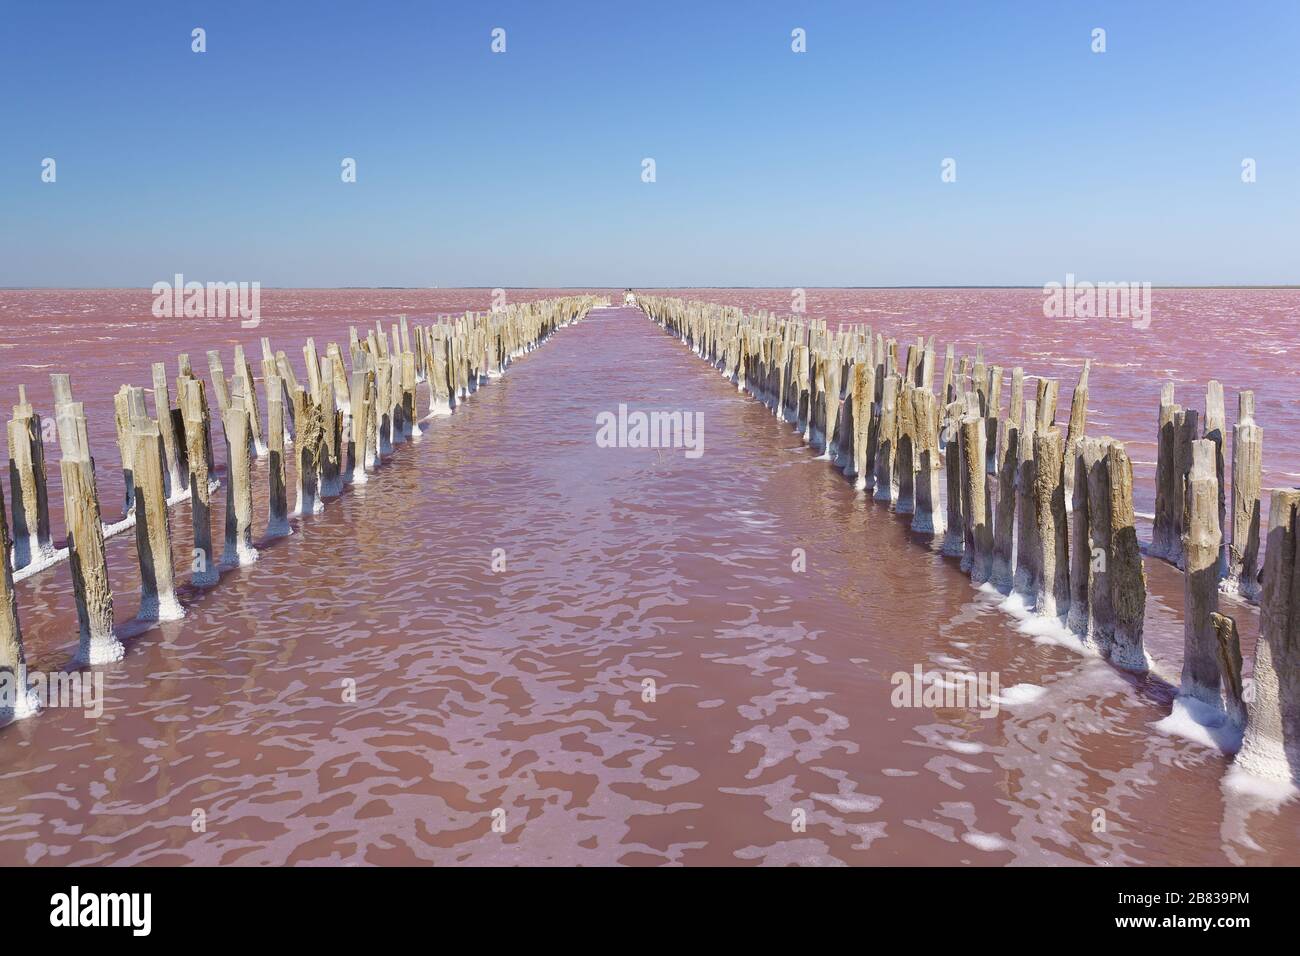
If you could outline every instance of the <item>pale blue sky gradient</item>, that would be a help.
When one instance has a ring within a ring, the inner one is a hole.
[[[1158,2],[473,3],[228,0],[218,3],[3,0],[0,28],[0,286],[147,286],[181,271],[190,279],[259,281],[266,286],[1040,285],[1072,273],[1086,279],[1181,284],[1300,283],[1300,4],[1287,0],[1254,3]],[[358,183],[340,182],[341,158],[357,159]],[[206,28],[208,53],[191,53],[190,29]],[[808,53],[791,53],[790,30],[807,29]],[[40,182],[41,160],[57,159],[58,183]],[[1258,161],[1258,183],[1241,183],[1242,158]],[[1107,53],[1090,52],[1092,28],[1107,29]],[[507,30],[507,53],[490,52],[490,30]],[[940,182],[943,158],[957,159],[957,183]],[[656,159],[658,182],[641,182],[642,158]]]

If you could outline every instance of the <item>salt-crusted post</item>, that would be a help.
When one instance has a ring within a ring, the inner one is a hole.
[[[18,569],[53,557],[55,553],[52,537],[43,442],[43,424],[40,416],[27,401],[25,387],[19,385],[19,401],[8,426],[9,471],[13,513],[13,568]]]
[[[985,466],[988,474],[997,475],[997,451],[1002,440],[1001,435],[1002,424],[1001,417],[1001,398],[1003,371],[1000,365],[992,365],[988,372],[987,407],[985,413],[986,424],[985,435],[987,455]]]
[[[1010,593],[1013,583],[1014,522],[1016,503],[1015,487],[1019,462],[1018,457],[1020,427],[1015,418],[1009,418],[1000,431],[1000,457],[996,474],[998,492],[995,506],[993,555],[989,582],[1002,593]],[[1015,395],[1013,390],[1011,411],[1018,417],[1019,410],[1014,403]]]
[[[186,486],[186,476],[181,472],[179,444],[169,394],[169,388],[165,362],[160,362],[152,364],[153,395],[156,418],[162,442],[165,468],[164,473],[165,488],[168,496],[184,490]]]
[[[293,514],[299,516],[321,513],[324,509],[319,494],[319,485],[321,470],[321,457],[324,453],[325,425],[320,407],[300,384],[294,391],[295,416],[298,422],[298,432],[295,447],[298,465],[297,480],[297,503]]]
[[[961,461],[960,441],[959,437],[948,442],[945,451],[946,520],[942,551],[944,555],[955,557],[963,556],[965,548],[965,521],[963,505],[963,469]],[[962,414],[962,402],[953,401],[945,407],[944,417],[948,421],[959,421]]]
[[[1060,433],[1055,427],[1048,426],[1035,434],[1034,443],[1035,470],[1034,481],[1034,499],[1039,549],[1038,564],[1040,587],[1036,609],[1040,616],[1055,617],[1064,622],[1068,615],[1070,598],[1068,563],[1069,557],[1065,501],[1062,473],[1063,442]]]
[[[1215,632],[1225,711],[1234,726],[1244,728],[1248,719],[1243,689],[1242,674],[1243,662],[1236,622],[1234,618],[1216,612],[1211,615],[1211,621]]]
[[[1227,540],[1226,507],[1226,470],[1225,463],[1226,419],[1223,388],[1218,380],[1210,380],[1207,384],[1204,438],[1214,443],[1215,449],[1214,459],[1218,498],[1217,516],[1220,533],[1220,551],[1217,567],[1217,577],[1222,578],[1226,576],[1228,564],[1226,544]]]
[[[133,511],[135,502],[134,489],[134,478],[132,470],[134,436],[131,427],[131,409],[132,387],[128,385],[122,385],[114,396],[115,426],[123,477],[124,500],[123,507],[125,514],[130,515]]]
[[[227,479],[225,541],[222,564],[228,567],[249,566],[258,559],[258,552],[253,545],[252,530],[252,491],[251,487],[248,412],[241,389],[241,377],[236,377],[229,403],[222,414],[227,442]]]
[[[187,444],[194,549],[193,553],[190,584],[200,587],[214,585],[219,578],[212,541],[210,475],[212,460],[209,414],[203,381],[193,378],[186,378],[181,381],[179,399],[185,423],[185,436]]]
[[[266,533],[268,539],[291,535],[292,531],[288,518],[287,495],[287,479],[284,436],[285,432],[282,380],[274,373],[265,378],[265,385],[268,401],[268,420],[267,427],[268,449],[268,523]]]
[[[992,548],[992,533],[986,486],[986,451],[985,418],[978,415],[967,414],[960,422],[960,446],[963,469],[962,503],[966,518],[964,549],[962,560],[963,570],[968,570],[973,584],[983,584],[989,579]]]
[[[1174,563],[1180,568],[1185,568],[1185,557],[1182,538],[1189,524],[1190,518],[1188,511],[1188,493],[1187,486],[1192,466],[1194,442],[1200,438],[1200,414],[1198,410],[1189,408],[1183,411],[1175,447],[1175,470],[1178,477],[1178,500],[1181,506],[1177,518],[1177,538],[1174,543],[1175,549],[1173,557]]]
[[[1300,508],[1300,489],[1272,489],[1260,611],[1260,631],[1255,652],[1253,676],[1253,700],[1237,765],[1254,775],[1300,783],[1300,641],[1296,640],[1297,614],[1300,610],[1296,586],[1297,512]]]
[[[354,360],[350,389],[351,401],[348,423],[346,457],[344,469],[345,480],[354,484],[365,484],[368,479],[366,474],[370,379],[363,365]],[[364,352],[361,358],[364,363]]]
[[[1218,577],[1221,536],[1218,525],[1218,484],[1215,474],[1216,445],[1212,440],[1203,439],[1192,442],[1192,464],[1187,485],[1188,524],[1182,537],[1186,568],[1184,579],[1184,646],[1181,695],[1193,697],[1215,707],[1220,704],[1220,671],[1218,659],[1218,641],[1211,616],[1218,612]]]
[[[235,345],[235,371],[233,377],[242,381],[242,395],[248,415],[250,444],[254,452],[258,458],[266,457],[267,448],[263,440],[255,383],[251,368],[246,358],[242,345]]]
[[[185,613],[175,594],[175,576],[170,545],[170,534],[163,468],[164,448],[160,430],[157,423],[147,418],[137,419],[130,424],[134,433],[133,473],[135,478],[136,514],[135,533],[141,580],[141,598],[137,619],[143,621],[171,621],[183,618]]]
[[[939,453],[935,396],[928,386],[911,389],[913,405],[912,419],[916,424],[916,436],[914,451],[917,468],[914,481],[915,493],[914,515],[911,526],[913,531],[934,535],[944,533],[944,513],[940,510],[942,473],[943,465]]]
[[[1111,600],[1109,565],[1113,544],[1111,512],[1111,492],[1107,459],[1111,438],[1085,438],[1080,447],[1075,489],[1076,515],[1081,492],[1086,502],[1086,520],[1082,529],[1076,522],[1074,534],[1085,533],[1084,548],[1080,549],[1077,541],[1072,541],[1074,555],[1081,557],[1087,552],[1084,570],[1087,575],[1086,586],[1082,588],[1086,598],[1086,608],[1075,607],[1079,592],[1074,586],[1072,565],[1072,601],[1069,618],[1070,627],[1084,639],[1084,643],[1095,647],[1104,654],[1108,653],[1115,626]]]
[[[1087,358],[1072,396],[1070,417],[1067,430],[1064,451],[1065,470],[1064,475],[1065,495],[1073,501],[1076,473],[1074,465],[1078,458],[1078,450],[1085,434],[1087,418],[1088,383],[1091,360]]]
[[[880,407],[875,468],[874,499],[892,503],[896,498],[898,489],[895,459],[897,436],[897,405],[900,379],[896,374],[885,375]]]
[[[1035,400],[1024,400],[1022,421],[1017,443],[1018,459],[1016,518],[1016,565],[1013,577],[1013,591],[1027,607],[1033,607],[1037,602],[1041,576],[1039,535],[1034,492],[1036,468],[1034,449],[1037,426],[1037,406]]]
[[[1259,595],[1258,566],[1261,527],[1260,500],[1263,436],[1263,428],[1254,422],[1254,392],[1244,391],[1239,394],[1238,420],[1233,429],[1232,497],[1233,501],[1232,536],[1225,590],[1238,593],[1249,600],[1257,600]]]
[[[1167,559],[1175,554],[1174,540],[1177,530],[1176,514],[1181,516],[1181,481],[1176,479],[1175,466],[1177,439],[1182,411],[1174,402],[1175,392],[1174,382],[1169,381],[1162,383],[1159,407],[1155,507],[1150,554]]]
[[[36,697],[29,688],[26,662],[11,565],[10,535],[3,495],[0,495],[0,692],[0,724],[35,714],[39,706]]]
[[[915,478],[917,466],[916,455],[916,425],[913,419],[913,394],[917,389],[910,381],[904,380],[896,402],[896,435],[895,472],[897,476],[897,491],[894,503],[894,511],[899,514],[913,514],[915,505]]]
[[[224,421],[224,412],[230,403],[229,388],[218,350],[208,350],[207,355],[214,393],[217,403],[218,414]]]
[[[320,472],[319,493],[321,498],[338,497],[343,490],[341,450],[342,420],[336,404],[333,375],[331,374],[322,378],[318,409],[320,413],[322,426],[319,466]]]
[[[1110,580],[1110,599],[1113,616],[1113,626],[1110,661],[1118,667],[1135,672],[1145,672],[1148,668],[1143,643],[1143,634],[1146,598],[1146,581],[1135,523],[1132,465],[1121,442],[1110,442],[1107,451],[1107,476],[1110,488],[1111,549],[1108,559],[1107,570]]]
[[[69,401],[56,406],[56,418],[62,455],[60,466],[64,499],[65,522],[68,530],[69,567],[72,575],[80,630],[77,662],[83,664],[102,664],[121,660],[125,651],[113,630],[113,598],[107,570],[101,514],[87,438],[85,418],[81,403]],[[59,384],[55,382],[56,397],[60,396]]]

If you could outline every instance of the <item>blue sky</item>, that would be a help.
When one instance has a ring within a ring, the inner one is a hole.
[[[395,2],[0,0],[0,286],[146,286],[182,271],[188,279],[258,281],[267,286],[1041,285],[1074,272],[1079,278],[1201,284],[1300,283],[1300,4],[1290,0],[1250,3],[922,2]],[[342,158],[356,158],[357,183],[340,182]],[[207,30],[207,53],[191,53],[191,29]],[[506,29],[506,53],[490,52],[492,28]],[[41,183],[43,158],[57,160],[57,183]],[[1256,159],[1258,182],[1242,184],[1241,161]],[[791,52],[793,28],[807,30],[807,53]],[[1093,28],[1106,29],[1106,53],[1090,51]],[[956,159],[957,182],[941,182],[941,161]],[[641,182],[644,157],[655,159],[657,182]]]

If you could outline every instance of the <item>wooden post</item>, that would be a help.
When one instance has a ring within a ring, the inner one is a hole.
[[[321,459],[325,437],[325,424],[320,407],[303,386],[299,384],[294,393],[295,414],[298,424],[298,430],[295,448],[298,467],[297,472],[297,502],[293,513],[297,516],[322,513],[324,507],[319,495],[319,483],[321,471]]]
[[[1009,418],[1000,432],[1000,456],[996,476],[998,490],[994,516],[994,539],[990,581],[997,590],[1003,593],[1010,593],[1013,583],[1014,522],[1016,503],[1016,481],[1019,464],[1019,441],[1020,427],[1015,419]],[[1019,414],[1014,403],[1014,390],[1012,410]]]
[[[1247,722],[1247,710],[1244,698],[1242,675],[1243,662],[1236,622],[1234,618],[1216,612],[1211,615],[1211,622],[1215,632],[1223,693],[1223,703],[1229,720],[1238,728],[1244,728]]]
[[[282,381],[277,374],[272,373],[264,379],[268,402],[268,422],[267,427],[268,449],[268,522],[265,538],[271,539],[292,534],[292,529],[288,519],[287,492],[287,478],[284,437],[285,433],[283,391]]]
[[[895,472],[897,476],[897,490],[894,503],[894,511],[899,514],[913,514],[915,506],[915,479],[917,467],[916,454],[916,424],[913,419],[914,406],[913,397],[917,387],[908,380],[902,380],[896,403],[896,435]]]
[[[1076,526],[1076,534],[1083,530],[1086,534],[1086,606],[1082,615],[1084,623],[1081,629],[1077,624],[1079,618],[1072,593],[1070,620],[1074,630],[1082,636],[1084,642],[1108,656],[1115,629],[1114,614],[1111,601],[1110,557],[1113,550],[1113,536],[1111,512],[1111,492],[1107,459],[1111,438],[1096,439],[1085,437],[1080,446],[1080,466],[1076,471],[1075,502],[1082,491],[1086,504],[1086,528],[1080,529]],[[1075,555],[1083,557],[1083,549],[1075,549]]]
[[[1218,380],[1210,380],[1207,384],[1204,438],[1214,443],[1215,449],[1214,459],[1218,498],[1217,522],[1220,533],[1220,551],[1217,563],[1217,578],[1226,577],[1228,565],[1227,549],[1225,448],[1226,440],[1226,418],[1223,388]]]
[[[1016,533],[1016,565],[1013,577],[1013,591],[1028,609],[1036,605],[1041,577],[1039,536],[1034,493],[1036,469],[1034,446],[1037,429],[1037,405],[1035,400],[1025,399],[1023,406],[1022,422],[1017,444],[1018,456]]]
[[[141,598],[137,619],[143,621],[171,621],[183,618],[185,613],[175,594],[175,577],[170,544],[170,532],[163,466],[165,452],[160,428],[156,422],[146,418],[133,421],[131,425],[134,432],[134,456],[132,467],[135,480],[136,509],[135,536],[141,579]]]
[[[964,549],[962,560],[963,569],[970,572],[972,583],[979,585],[988,581],[991,571],[992,537],[991,521],[986,490],[986,451],[985,418],[978,415],[969,414],[960,421],[960,446],[963,469],[962,501],[966,519]]]
[[[1148,669],[1143,643],[1143,634],[1146,598],[1146,582],[1135,522],[1133,495],[1132,464],[1121,442],[1111,442],[1107,449],[1107,476],[1110,489],[1111,549],[1107,564],[1107,572],[1110,579],[1110,598],[1114,621],[1110,657],[1111,662],[1122,669],[1142,673]]]
[[[216,564],[211,531],[211,504],[210,479],[212,460],[209,414],[203,382],[196,378],[185,378],[182,382],[178,397],[185,423],[185,436],[187,443],[193,536],[193,551],[190,583],[197,587],[206,587],[217,583],[219,576]]]
[[[337,407],[334,391],[333,372],[329,375],[323,376],[318,407],[322,424],[322,435],[319,464],[319,494],[322,499],[340,496],[342,490],[342,452],[341,448],[342,426],[341,416]]]
[[[13,507],[13,569],[20,569],[32,563],[46,561],[56,554],[52,539],[43,440],[44,427],[40,416],[27,401],[24,387],[19,385],[19,400],[8,426],[9,475]]]
[[[1036,432],[1034,442],[1035,467],[1034,496],[1039,552],[1038,560],[1040,588],[1035,611],[1041,616],[1059,618],[1063,623],[1068,615],[1070,596],[1068,565],[1069,557],[1065,501],[1062,474],[1063,443],[1060,433],[1054,426],[1046,425],[1043,430]]]
[[[1187,485],[1188,522],[1183,534],[1183,550],[1186,566],[1184,581],[1184,646],[1181,695],[1193,697],[1217,708],[1221,700],[1217,636],[1211,616],[1218,612],[1218,578],[1221,537],[1218,525],[1218,485],[1215,473],[1216,446],[1213,440],[1201,439],[1192,442],[1192,464]]]
[[[1174,403],[1174,382],[1168,381],[1162,384],[1159,408],[1155,507],[1150,554],[1170,560],[1177,552],[1174,541],[1177,531],[1178,519],[1174,516],[1181,515],[1181,481],[1176,478],[1175,466],[1177,439],[1183,409]]]
[[[234,378],[242,381],[242,395],[248,415],[250,445],[254,454],[259,458],[267,457],[267,447],[263,439],[254,377],[241,345],[236,344],[234,357],[235,369]]]
[[[169,389],[165,363],[159,362],[152,365],[153,390],[155,413],[163,447],[164,461],[164,481],[167,498],[185,489],[187,478],[181,471],[179,445],[169,394]]]
[[[227,463],[228,467],[226,500],[225,543],[222,564],[227,567],[247,566],[257,561],[258,553],[252,540],[252,493],[251,486],[248,412],[242,392],[242,377],[236,377],[229,402],[222,414],[227,444]]]
[[[1261,527],[1260,502],[1263,438],[1263,429],[1254,422],[1254,392],[1244,391],[1239,394],[1238,420],[1233,431],[1232,491],[1233,505],[1232,539],[1225,590],[1238,593],[1249,600],[1259,600],[1258,564]]]
[[[56,406],[56,417],[62,454],[60,466],[64,499],[65,522],[68,530],[69,567],[72,575],[80,630],[77,663],[93,665],[115,662],[123,657],[124,649],[114,632],[113,601],[106,561],[101,514],[87,438],[85,418],[82,403],[66,402]],[[54,386],[57,397],[60,393],[57,381]]]
[[[9,529],[3,495],[0,495],[0,724],[24,718],[38,712],[38,702],[36,696],[29,687],[25,653],[11,566],[11,553]]]
[[[1260,611],[1260,634],[1256,644],[1252,682],[1254,694],[1237,765],[1254,775],[1300,783],[1300,643],[1296,639],[1298,602],[1296,584],[1297,512],[1300,507],[1300,489],[1272,489]]]
[[[964,557],[965,547],[965,513],[963,505],[963,470],[959,433],[957,437],[948,442],[945,453],[946,503],[946,519],[942,553],[952,557]],[[949,421],[959,421],[962,414],[962,402],[953,401],[945,407],[945,419]]]
[[[866,490],[869,484],[874,489],[873,460],[868,455],[874,393],[875,371],[869,361],[865,360],[854,365],[853,411],[854,429],[854,458],[855,486],[856,490]]]
[[[879,410],[879,420],[875,469],[874,499],[892,503],[896,498],[898,489],[895,458],[897,438],[897,406],[900,378],[894,374],[887,374],[885,378]]]
[[[1075,464],[1078,458],[1078,451],[1085,434],[1087,421],[1088,383],[1091,360],[1087,358],[1072,396],[1071,409],[1064,450],[1064,459],[1066,467],[1064,477],[1065,495],[1073,502],[1076,474]]]
[[[940,507],[941,501],[942,462],[938,444],[936,401],[933,393],[929,387],[912,388],[912,419],[916,426],[914,452],[917,468],[914,481],[915,495],[914,515],[911,526],[913,531],[933,535],[944,533],[944,514]]]

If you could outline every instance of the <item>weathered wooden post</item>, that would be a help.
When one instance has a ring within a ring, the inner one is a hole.
[[[1226,418],[1223,388],[1218,380],[1210,380],[1207,384],[1204,438],[1213,442],[1215,447],[1215,469],[1218,497],[1218,526],[1220,530],[1220,550],[1217,575],[1220,579],[1226,576],[1228,565],[1227,551],[1225,446],[1226,442]]]
[[[321,470],[321,459],[325,437],[325,422],[319,405],[303,386],[299,384],[294,393],[295,417],[298,424],[295,448],[298,465],[297,474],[297,501],[293,514],[298,516],[322,513],[324,507],[319,495],[319,485]]]
[[[1075,496],[1080,493],[1081,483],[1086,502],[1086,539],[1087,561],[1086,608],[1082,616],[1084,622],[1082,628],[1077,626],[1078,615],[1072,599],[1070,618],[1075,631],[1083,636],[1085,643],[1108,655],[1114,635],[1115,624],[1111,598],[1111,584],[1109,565],[1114,547],[1111,512],[1112,495],[1109,476],[1108,456],[1111,438],[1096,439],[1085,437],[1080,448],[1081,470],[1076,472]]]
[[[938,445],[937,420],[935,412],[935,396],[928,386],[911,389],[913,407],[912,418],[916,425],[915,459],[918,464],[914,482],[915,492],[915,506],[911,527],[913,531],[934,535],[944,533],[944,513],[940,510],[941,496],[940,488],[943,465]]]
[[[1188,522],[1183,534],[1183,550],[1186,566],[1184,581],[1184,646],[1181,694],[1198,699],[1217,708],[1220,702],[1220,671],[1218,657],[1218,640],[1211,616],[1218,612],[1218,578],[1221,536],[1218,524],[1218,484],[1215,474],[1216,445],[1211,439],[1200,439],[1192,442],[1192,464],[1187,485]]]
[[[267,447],[263,439],[254,378],[242,346],[236,344],[234,361],[235,365],[234,378],[242,381],[242,394],[248,417],[250,444],[254,454],[260,459],[267,456]]]
[[[134,458],[132,464],[135,481],[136,513],[135,532],[141,579],[141,597],[137,619],[143,621],[171,621],[183,618],[185,613],[175,594],[175,577],[170,544],[170,533],[163,467],[165,450],[158,423],[146,418],[138,418],[130,424],[134,432]]]
[[[333,374],[323,377],[318,406],[322,423],[322,436],[319,465],[320,471],[319,494],[322,499],[339,496],[343,490],[341,453],[342,421],[336,404]]]
[[[1143,634],[1146,599],[1146,583],[1134,514],[1132,464],[1121,442],[1111,442],[1107,449],[1107,476],[1110,488],[1111,551],[1108,557],[1107,572],[1110,579],[1110,599],[1113,616],[1113,626],[1110,661],[1122,669],[1141,673],[1148,669],[1143,643]]]
[[[1263,590],[1260,602],[1260,634],[1256,644],[1252,684],[1254,692],[1243,742],[1236,764],[1253,775],[1300,783],[1300,643],[1296,639],[1299,606],[1296,583],[1297,559],[1297,512],[1300,508],[1300,489],[1272,489],[1268,531],[1264,557]]]
[[[227,443],[227,485],[225,531],[225,546],[221,563],[227,567],[249,566],[258,559],[258,553],[253,544],[252,531],[252,497],[250,467],[250,447],[248,413],[242,390],[242,377],[236,376],[229,402],[222,415]]]
[[[961,459],[959,431],[956,437],[947,443],[945,453],[946,517],[942,554],[952,557],[964,557],[965,545],[965,513],[963,505],[963,479],[964,471]],[[950,421],[959,421],[963,412],[962,402],[955,401],[948,404],[945,409],[945,420]]]
[[[907,380],[903,380],[896,401],[896,427],[895,472],[897,476],[897,490],[894,502],[894,511],[899,514],[913,514],[915,505],[915,477],[917,468],[916,453],[916,424],[913,420],[913,394],[917,387]]]
[[[211,488],[210,479],[212,460],[209,414],[203,382],[196,378],[183,378],[178,397],[185,423],[185,436],[187,444],[194,549],[193,553],[190,583],[197,587],[211,586],[219,580],[211,532]]]
[[[169,395],[169,389],[165,363],[159,362],[152,365],[153,390],[155,413],[163,447],[165,469],[164,474],[165,489],[168,497],[183,491],[187,486],[187,479],[180,469],[181,454],[179,448],[179,441]]]
[[[1232,480],[1233,513],[1232,536],[1225,590],[1238,593],[1249,600],[1259,600],[1258,564],[1261,528],[1260,497],[1263,439],[1263,429],[1254,422],[1254,391],[1244,391],[1239,394],[1238,422],[1234,425]]]
[[[879,410],[879,423],[877,435],[877,450],[875,468],[874,499],[892,503],[896,498],[898,489],[895,458],[897,441],[897,406],[900,378],[894,374],[885,375]]]
[[[994,536],[990,581],[997,590],[1003,593],[1010,593],[1013,583],[1014,522],[1016,503],[1016,481],[1019,462],[1019,441],[1020,427],[1015,418],[1010,417],[1000,431],[1000,457],[996,474],[998,492],[995,506],[993,530]],[[1019,411],[1014,404],[1015,395],[1013,390],[1012,410],[1018,417]]]
[[[123,510],[125,515],[132,515],[135,501],[134,490],[134,478],[132,470],[134,436],[131,427],[131,412],[132,386],[122,385],[114,397],[115,427],[123,478],[124,499]]]
[[[1182,485],[1176,474],[1177,444],[1183,409],[1174,403],[1175,387],[1172,381],[1162,383],[1159,408],[1155,507],[1150,554],[1172,560],[1177,550],[1173,540],[1180,531],[1178,521],[1182,511]]]
[[[38,712],[38,700],[29,687],[25,653],[11,567],[11,554],[9,530],[3,495],[0,495],[0,724],[24,718]]]
[[[33,563],[48,561],[56,554],[52,539],[43,440],[44,426],[40,416],[27,401],[25,388],[19,385],[19,401],[8,425],[9,472],[13,512],[13,568],[17,570]]]
[[[60,464],[70,560],[80,631],[77,663],[92,665],[115,662],[124,656],[124,648],[114,633],[113,600],[106,562],[101,514],[87,438],[85,418],[81,403],[69,401],[56,405],[56,418],[62,455]],[[57,397],[62,397],[56,376],[51,376]],[[63,384],[66,390],[66,375]]]
[[[1034,448],[1037,429],[1037,405],[1035,400],[1025,399],[1023,406],[1022,421],[1017,443],[1018,459],[1016,522],[1016,565],[1013,577],[1013,592],[1028,609],[1036,605],[1041,577],[1039,535],[1034,492],[1036,465]]]
[[[284,437],[285,433],[283,391],[282,380],[274,373],[264,379],[268,402],[268,422],[267,427],[268,449],[268,521],[266,537],[271,539],[292,534],[292,529],[288,519],[287,492],[287,478]]]
[[[1087,421],[1088,383],[1091,360],[1087,358],[1072,396],[1070,417],[1067,430],[1064,451],[1065,473],[1065,494],[1073,502],[1076,474],[1075,463],[1078,457],[1078,450],[1085,434]]]
[[[960,426],[960,446],[963,469],[962,503],[966,518],[962,567],[970,573],[972,583],[979,585],[988,581],[991,569],[992,536],[991,521],[986,490],[986,451],[985,418],[973,413],[962,418]]]
[[[1034,484],[1034,498],[1039,548],[1038,563],[1040,586],[1036,611],[1041,616],[1059,618],[1063,623],[1068,615],[1070,596],[1068,565],[1069,556],[1065,501],[1062,474],[1063,443],[1060,433],[1055,427],[1048,425],[1036,432],[1034,442],[1035,467]]]
[[[874,489],[873,458],[868,456],[875,388],[875,370],[869,360],[854,365],[853,415],[854,419],[854,451],[855,489],[866,490],[869,484]]]
[[[1236,622],[1232,617],[1214,612],[1210,618],[1215,631],[1225,711],[1232,724],[1238,728],[1245,728],[1248,718],[1242,678],[1243,662]]]

